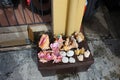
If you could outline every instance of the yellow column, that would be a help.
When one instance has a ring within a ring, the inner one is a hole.
[[[65,34],[66,25],[67,13],[67,9],[68,5],[67,7],[68,3],[68,0],[53,0],[52,4],[53,2],[53,28],[54,34],[62,34],[60,33]]]
[[[80,28],[83,16],[84,11],[85,3],[86,0],[53,0],[52,4],[53,2],[53,28],[54,34],[60,34],[62,33],[67,35],[67,36],[71,35],[74,31],[80,31]]]
[[[68,19],[66,33],[67,36],[71,35],[74,31],[80,31],[80,28],[83,16],[85,3],[85,0],[69,0],[69,6],[68,15]]]

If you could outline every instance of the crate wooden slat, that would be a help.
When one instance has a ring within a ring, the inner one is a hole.
[[[20,4],[19,3],[18,8],[13,9],[12,7],[8,8],[4,8],[0,7],[0,27],[3,26],[10,26],[19,25],[23,24],[21,25],[26,24],[33,24],[36,23],[34,24],[43,23],[51,22],[51,14],[47,14],[42,16],[39,12],[35,12],[30,9],[30,7],[23,5],[25,4]],[[51,6],[47,6],[45,7],[49,7]],[[6,17],[5,15],[6,13]]]

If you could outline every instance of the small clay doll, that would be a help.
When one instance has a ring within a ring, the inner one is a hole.
[[[59,44],[59,50],[63,45],[64,39],[63,41],[62,36],[63,35],[58,35],[55,41],[56,42],[60,43]]]
[[[49,49],[49,44],[50,44],[49,40],[49,36],[46,34],[42,34],[42,35],[39,42],[39,47],[43,50]]]
[[[78,55],[86,53],[85,52],[85,48],[83,47],[80,49],[77,48],[75,51],[75,54]]]
[[[71,49],[69,42],[70,41],[69,38],[66,38],[65,42],[62,49],[60,50],[64,50],[67,51]]]
[[[57,42],[53,42],[55,43],[51,43],[50,46],[53,52],[53,54],[59,54],[59,43]]]
[[[52,54],[52,51],[40,51],[38,54],[39,61],[43,63],[45,63],[51,60],[53,60],[53,58],[51,54]]]
[[[76,39],[78,42],[79,43],[83,41],[84,40],[84,36],[80,31],[79,33],[75,32],[75,34],[74,34]]]
[[[84,54],[85,58],[88,58],[90,55],[90,51],[88,49],[87,52],[86,50]]]
[[[80,54],[80,50],[78,48],[75,50],[75,54],[78,55]]]
[[[84,56],[80,54],[78,57],[77,55],[77,57],[79,61],[83,61],[84,60]]]
[[[71,37],[72,44],[70,45],[72,49],[73,48],[78,48],[78,43],[77,43],[75,38],[72,36]]]

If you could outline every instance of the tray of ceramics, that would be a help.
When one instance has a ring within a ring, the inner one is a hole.
[[[77,63],[83,63],[88,60],[92,59],[92,57],[89,49],[85,40],[85,39],[84,35],[80,32],[76,32],[71,35],[72,36],[67,37],[60,35],[55,36],[52,38],[50,37],[53,37],[48,35],[50,34],[42,34],[38,43],[39,50],[38,53],[38,61],[42,69],[43,66],[44,68],[50,66],[58,65],[59,67],[59,65],[68,64],[73,64],[75,65]]]

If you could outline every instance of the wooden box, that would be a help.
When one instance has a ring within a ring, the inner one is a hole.
[[[89,58],[84,58],[84,61],[79,61],[76,59],[76,62],[74,63],[51,63],[53,62],[42,63],[38,61],[38,68],[43,76],[49,76],[57,74],[56,73],[60,74],[67,73],[74,73],[82,71],[87,71],[87,70],[91,65],[92,64],[94,63],[94,60],[92,55],[90,54]],[[78,47],[84,47],[85,49],[89,49],[86,41],[84,41],[78,45],[80,46]],[[78,57],[73,56],[75,57],[73,58],[77,58]]]

